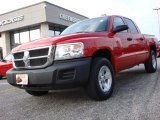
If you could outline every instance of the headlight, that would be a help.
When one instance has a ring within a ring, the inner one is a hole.
[[[55,59],[55,60],[59,60],[68,59],[82,57],[84,52],[84,47],[83,43],[79,42],[78,43],[74,43],[62,44],[56,46]]]

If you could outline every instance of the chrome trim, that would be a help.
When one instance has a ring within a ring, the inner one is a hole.
[[[29,60],[36,59],[47,58],[49,56],[40,56],[38,57],[32,57],[28,58]]]
[[[13,58],[12,62],[13,60],[13,65],[15,69],[31,69],[42,68],[46,67],[51,64],[52,64],[53,60],[54,53],[55,49],[55,46],[48,46],[44,47],[40,47],[32,49],[22,50],[23,51],[14,52],[12,53],[13,57]],[[35,50],[39,50],[44,49],[47,48],[48,48],[48,54],[44,56],[30,57],[30,51]],[[42,58],[46,58],[47,60],[47,61],[44,65],[36,66],[30,66],[30,60],[37,59],[37,60]],[[22,59],[16,59],[14,58],[14,54],[19,53],[21,52],[24,52],[24,55]],[[16,66],[15,62],[19,62],[17,61],[23,61],[25,65],[24,67],[16,67]],[[26,53],[29,52],[29,53],[26,57],[25,54]]]
[[[20,53],[21,52],[34,50],[42,49],[46,48],[55,47],[53,46],[46,46],[44,47],[45,46],[41,47],[33,48],[28,49],[15,52],[12,52],[12,54],[16,53]]]
[[[13,59],[12,62],[23,61],[23,59],[15,59],[17,60]]]

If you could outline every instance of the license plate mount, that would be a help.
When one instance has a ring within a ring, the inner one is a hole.
[[[28,85],[28,74],[16,74],[16,84],[21,85]]]

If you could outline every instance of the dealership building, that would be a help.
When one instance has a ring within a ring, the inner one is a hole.
[[[55,5],[45,1],[39,3],[22,8],[12,11],[5,13],[0,15],[0,52],[2,52],[4,56],[10,53],[11,49],[21,44],[31,41],[41,38],[58,35],[68,26],[80,20],[83,20],[88,18],[84,16],[71,11]]]

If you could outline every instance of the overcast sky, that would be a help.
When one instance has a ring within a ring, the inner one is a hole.
[[[160,36],[158,22],[158,17],[156,11],[152,10],[155,8],[160,8],[160,0],[46,0],[49,2],[57,5],[70,10],[91,18],[100,16],[104,14],[109,15],[119,15],[128,17],[134,20],[139,27],[142,33],[156,35],[156,36],[160,41]],[[0,14],[13,10],[26,6],[43,1],[44,0],[1,0],[0,7]],[[159,16],[160,14],[160,9],[159,11]]]

